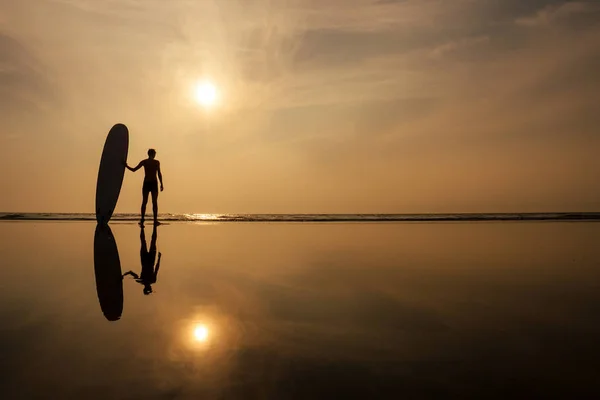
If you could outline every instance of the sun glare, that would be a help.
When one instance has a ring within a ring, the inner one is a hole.
[[[212,106],[216,103],[217,97],[217,89],[213,83],[207,82],[200,82],[196,84],[194,93],[195,99],[197,103],[204,107],[208,107]]]
[[[201,324],[199,324],[195,326],[193,334],[194,335],[194,339],[198,342],[204,342],[208,339],[209,333],[209,332],[206,326]]]

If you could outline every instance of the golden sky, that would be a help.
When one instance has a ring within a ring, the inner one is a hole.
[[[341,213],[598,211],[600,202],[600,3],[595,1],[445,0],[0,0],[0,180],[0,211],[47,212],[93,212],[97,169],[106,134],[114,123],[125,123],[130,129],[129,163],[135,165],[154,146],[163,169],[165,190],[160,197],[161,212],[236,213]],[[127,173],[116,212],[139,211],[142,171]],[[217,87],[217,102],[209,108],[194,102],[194,86],[206,80]]]

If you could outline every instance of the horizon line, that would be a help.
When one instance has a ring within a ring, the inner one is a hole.
[[[236,214],[188,213],[158,213],[160,221],[184,222],[415,222],[488,221],[600,221],[600,212],[547,212],[501,213],[405,213],[401,214],[389,213],[363,213],[359,214],[331,213],[312,214],[284,213],[271,214],[263,213]],[[96,213],[66,213],[62,212],[44,213],[27,212],[23,213],[13,213],[0,212],[0,221],[96,221]],[[135,221],[140,219],[140,213],[113,213],[111,220],[120,222]]]

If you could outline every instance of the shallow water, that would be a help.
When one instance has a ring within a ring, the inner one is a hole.
[[[546,212],[544,213],[461,213],[445,214],[441,213],[433,214],[209,214],[187,213],[178,214],[168,213],[159,215],[160,221],[201,222],[213,221],[218,222],[352,222],[408,222],[415,221],[422,222],[487,221],[600,221],[600,212]],[[0,220],[7,221],[96,221],[96,215],[92,213],[14,213],[0,212]],[[140,217],[139,213],[117,213],[112,215],[111,222],[139,221]],[[146,215],[148,219],[152,216]]]
[[[175,223],[157,228],[156,246],[162,257],[153,293],[144,296],[143,287],[131,277],[106,285],[110,261],[94,262],[95,224],[90,222],[0,222],[0,275],[1,359],[0,398],[105,399],[290,398],[426,398],[457,397],[498,398],[541,395],[571,397],[598,394],[600,314],[600,223],[585,222],[395,223],[293,223],[215,223],[195,224]],[[122,271],[140,274],[140,228],[133,224],[111,223]],[[122,284],[122,313],[117,321],[108,321],[100,306],[99,297],[111,297]],[[151,245],[152,227],[144,228],[148,249]]]

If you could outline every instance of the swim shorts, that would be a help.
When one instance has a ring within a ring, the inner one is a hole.
[[[142,192],[158,192],[158,182],[156,181],[144,181],[142,190],[144,191]]]

